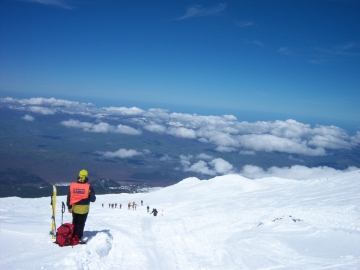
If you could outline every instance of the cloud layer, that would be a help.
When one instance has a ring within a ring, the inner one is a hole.
[[[271,167],[266,170],[260,167],[252,165],[246,165],[240,170],[235,169],[234,166],[225,160],[220,158],[215,158],[204,162],[204,154],[201,154],[195,157],[188,155],[189,156],[181,155],[180,158],[180,162],[184,171],[188,171],[210,176],[233,174],[238,174],[251,179],[257,179],[269,177],[278,177],[290,179],[302,180],[331,177],[340,174],[344,172],[358,170],[356,167],[350,167],[345,170],[338,170],[326,166],[322,166],[310,168],[306,167],[307,166],[296,165],[289,167],[285,167],[281,168],[277,167]]]
[[[290,179],[302,180],[322,178],[333,177],[344,172],[358,170],[358,168],[353,167],[349,167],[348,169],[343,171],[334,169],[326,166],[322,166],[318,167],[310,168],[304,166],[296,165],[289,167],[280,168],[276,167],[272,167],[266,170],[263,169],[257,166],[247,165],[238,173],[244,176],[253,179],[263,178],[270,177],[278,177]]]
[[[219,153],[233,153],[239,155],[255,155],[259,152],[277,152],[289,154],[292,159],[301,162],[301,156],[323,156],[328,155],[337,150],[350,150],[360,144],[360,131],[353,136],[348,135],[343,129],[335,126],[326,126],[318,125],[314,127],[291,119],[284,121],[262,121],[254,122],[238,121],[234,115],[212,116],[206,116],[194,114],[170,113],[165,110],[157,108],[146,110],[134,107],[129,108],[121,107],[98,108],[93,105],[52,98],[51,99],[39,98],[23,99],[1,98],[0,105],[11,109],[46,115],[61,113],[70,114],[69,120],[58,123],[69,128],[81,129],[85,132],[124,134],[131,136],[140,135],[144,132],[149,132],[177,137],[183,139],[196,140],[207,145]],[[247,177],[254,175],[258,178],[275,174],[284,177],[290,173],[301,171],[301,175],[317,175],[317,170],[306,171],[305,167],[293,167],[285,169],[271,168],[266,171],[258,167],[248,165],[241,170],[237,169],[227,161],[221,158],[217,158],[200,152],[196,157],[183,155],[179,157],[182,170],[211,176],[234,173],[240,173]],[[124,158],[144,154],[144,151],[120,149],[113,152],[97,152],[103,156],[109,158]],[[327,172],[334,173],[334,169],[323,167],[318,169],[322,173]],[[83,122],[77,119],[86,115],[94,121]],[[35,121],[34,117],[27,114],[22,118],[28,121]],[[168,156],[163,156],[162,161],[172,159]]]
[[[262,121],[254,122],[238,121],[236,117],[231,115],[215,116],[205,116],[194,114],[170,113],[162,109],[154,109],[144,110],[134,107],[130,108],[120,107],[97,108],[92,104],[87,104],[52,98],[48,99],[42,98],[21,99],[3,98],[0,103],[8,106],[9,108],[47,115],[55,114],[59,112],[73,115],[69,120],[60,123],[69,128],[78,128],[87,132],[108,133],[119,133],[131,135],[140,135],[144,131],[170,135],[180,138],[196,140],[213,146],[217,152],[233,152],[241,154],[255,154],[260,151],[265,152],[275,152],[312,156],[323,156],[329,154],[333,150],[350,149],[360,144],[360,132],[353,136],[348,135],[343,129],[335,126],[326,126],[318,125],[314,127],[289,119],[285,121]],[[77,115],[87,115],[94,118],[94,122],[84,122],[74,119]],[[117,125],[107,123],[113,119],[120,121]],[[124,125],[124,120],[132,125]]]

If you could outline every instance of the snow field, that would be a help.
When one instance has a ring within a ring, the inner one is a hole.
[[[61,248],[54,244],[49,234],[51,223],[50,198],[27,199],[13,198],[0,198],[0,269],[125,269],[138,270],[208,269],[360,269],[360,171],[353,171],[327,179],[317,179],[300,181],[273,177],[255,180],[251,180],[237,175],[228,175],[202,181],[195,178],[188,178],[175,185],[145,194],[128,194],[98,195],[96,203],[92,203],[84,234],[89,238],[87,245]],[[61,222],[61,201],[65,201],[65,196],[57,198],[57,227]],[[157,217],[150,215],[146,210],[147,205],[160,211]],[[129,201],[138,203],[137,210],[128,210],[127,205]],[[122,203],[122,209],[108,207],[108,203]],[[71,222],[71,215],[66,212],[64,216],[64,222]],[[140,200],[144,200],[144,205],[140,207]]]

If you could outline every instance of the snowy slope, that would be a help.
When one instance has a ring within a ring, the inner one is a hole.
[[[51,225],[51,214],[50,197],[33,199],[7,198],[0,198],[0,269],[156,269],[166,270],[177,269],[352,269],[360,269],[360,171],[356,170],[329,178],[299,181],[272,177],[255,180],[251,180],[238,175],[230,175],[217,177],[204,181],[193,178],[188,178],[175,185],[145,194],[133,194],[99,195],[96,202],[92,204],[88,220],[84,232],[90,239],[87,245],[59,248],[48,235]],[[140,205],[140,200],[144,200],[144,206],[138,206],[137,210],[128,210],[126,206],[129,201],[135,201]],[[156,218],[146,213],[146,204],[156,208],[160,211]],[[65,197],[58,197],[57,226],[61,223],[61,201],[65,201]],[[122,203],[123,208],[108,208],[109,203]],[[71,215],[66,212],[64,216],[64,222],[71,222]]]

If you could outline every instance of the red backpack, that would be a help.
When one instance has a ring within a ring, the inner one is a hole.
[[[74,225],[70,223],[63,223],[57,230],[56,237],[56,241],[53,243],[57,243],[60,247],[77,244],[79,243],[74,243],[73,238]]]

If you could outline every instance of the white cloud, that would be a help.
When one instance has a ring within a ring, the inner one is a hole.
[[[210,175],[216,175],[216,172],[208,167],[208,164],[204,161],[201,160],[184,169],[184,171],[190,171],[203,174]]]
[[[133,127],[122,125],[121,124],[117,126],[114,132],[116,133],[120,133],[130,135],[140,135],[142,132],[140,130],[132,128]]]
[[[223,3],[220,4],[209,8],[205,8],[200,5],[193,5],[189,7],[186,11],[186,13],[181,17],[177,19],[179,20],[187,19],[189,18],[203,16],[207,16],[216,14],[222,11],[226,8],[227,5]]]
[[[98,151],[95,153],[102,155],[103,157],[110,158],[130,158],[136,156],[143,154],[142,153],[132,149],[129,150],[121,148],[121,149],[118,150],[114,152],[108,151],[104,152]]]
[[[228,133],[217,131],[219,130],[207,130],[203,128],[203,129],[198,130],[196,134],[200,137],[202,138],[206,138],[209,142],[213,143],[218,146],[227,147],[239,147],[240,145],[236,137],[232,136],[233,135]]]
[[[190,155],[188,156],[181,155],[180,158],[180,162],[183,167],[184,172],[185,171],[190,171],[202,174],[209,175],[214,175],[221,174],[219,175],[234,173],[233,166],[228,162],[220,158],[217,158],[212,160],[208,162],[201,160],[198,161],[192,164],[191,163],[191,159],[194,157]],[[197,157],[200,156],[199,154]]]
[[[176,128],[173,127],[168,129],[167,133],[174,136],[184,138],[195,139],[196,137],[196,132],[194,130],[182,127]]]
[[[278,177],[290,179],[303,180],[321,178],[333,177],[336,175],[341,174],[345,171],[353,171],[359,169],[355,167],[350,167],[346,170],[342,171],[338,170],[325,166],[311,168],[303,166],[297,165],[290,167],[286,167],[280,168],[276,167],[272,167],[266,170],[263,169],[257,166],[249,165],[245,165],[240,173],[240,174],[248,178],[255,179],[259,178],[272,177]]]
[[[36,113],[46,115],[50,115],[55,114],[54,110],[50,110],[52,109],[36,106],[32,106],[28,108],[28,110],[34,113]]]
[[[213,160],[208,164],[211,164],[214,168],[217,174],[228,174],[233,173],[233,165],[223,159],[219,158],[217,158]]]
[[[179,156],[180,160],[188,161],[192,159],[194,157],[191,155],[181,155]]]
[[[227,133],[231,135],[236,134],[239,132],[236,128],[230,126],[226,126],[224,127],[219,127],[218,131],[220,131],[224,133]]]
[[[99,123],[80,122],[75,120],[63,121],[63,125],[73,128],[80,128],[87,132],[118,133],[133,135],[141,135],[141,129],[161,134],[166,134],[182,138],[195,139],[202,143],[211,144],[215,150],[222,152],[231,152],[235,151],[241,154],[254,154],[256,150],[269,152],[276,151],[291,154],[321,156],[333,153],[327,150],[350,149],[360,144],[360,135],[359,131],[355,136],[349,136],[343,129],[333,126],[324,126],[318,125],[313,128],[309,125],[298,122],[292,119],[284,121],[260,121],[251,123],[246,121],[240,122],[233,115],[213,116],[206,116],[194,114],[172,113],[162,109],[150,109],[146,111],[136,107],[127,108],[123,107],[96,108],[90,103],[81,103],[52,98],[48,99],[44,98],[18,99],[8,97],[0,99],[1,103],[7,104],[9,109],[25,110],[46,115],[57,113],[67,113],[73,115],[83,115],[103,120]],[[115,125],[108,124],[106,120],[121,121]],[[137,126],[129,126],[124,124],[125,120]],[[125,119],[117,115],[126,115]]]
[[[204,143],[209,143],[209,140],[205,138],[199,138],[198,141]]]
[[[331,135],[337,137],[347,138],[348,136],[346,132],[342,129],[338,127],[334,126],[328,126],[318,125],[313,129],[312,133],[318,135]]]
[[[210,155],[204,154],[206,153],[200,153],[202,154],[198,154],[196,157],[196,158],[201,159],[209,160],[214,158]]]
[[[193,158],[193,156],[191,155],[181,155],[178,157],[182,160],[189,160]]]
[[[77,128],[87,130],[88,130],[94,125],[91,123],[85,122],[81,122],[77,120],[71,119],[67,121],[62,121],[61,124],[69,128]]]
[[[287,138],[291,139],[296,138],[294,139],[299,139],[303,137],[306,137],[312,134],[313,132],[308,124],[303,124],[291,119],[289,119],[285,121],[276,120],[278,121],[270,122],[263,122],[259,125],[272,135],[279,137]]]
[[[143,126],[143,128],[149,131],[157,133],[165,133],[167,129],[164,126],[156,124],[151,124]]]
[[[16,101],[16,99],[9,97],[5,97],[7,98],[0,98],[0,102],[5,103],[15,103]]]
[[[250,151],[242,150],[238,153],[244,155],[256,155],[256,152],[254,151]]]
[[[83,130],[88,132],[103,133],[120,133],[130,135],[140,135],[141,131],[138,130],[128,126],[123,125],[113,126],[107,123],[103,122],[102,122],[95,124],[90,123],[86,122],[81,122],[77,120],[71,119],[67,121],[62,121],[61,124],[67,127],[72,128],[78,128],[83,129]]]
[[[205,143],[210,143],[214,145],[214,149],[220,152],[230,152],[239,151],[239,148],[246,148],[241,150],[240,154],[253,154],[257,151],[263,151],[270,152],[275,151],[293,154],[316,156],[327,155],[326,149],[336,150],[337,149],[349,149],[360,143],[359,135],[351,137],[342,129],[334,126],[318,126],[311,128],[309,124],[304,124],[292,119],[281,121],[268,122],[260,121],[252,123],[246,122],[238,122],[236,118],[231,115],[215,116],[204,116],[193,114],[171,113],[170,115],[166,110],[158,109],[151,109],[147,111],[143,111],[135,107],[129,108],[120,107],[113,111],[118,110],[125,114],[133,114],[134,118],[133,122],[145,130],[158,133],[166,133],[170,135],[182,138],[196,139],[200,142]],[[131,134],[138,134],[142,131],[134,129]],[[137,113],[141,113],[141,118],[136,117]]]
[[[103,108],[107,111],[112,112],[110,113],[115,113],[123,115],[140,115],[144,112],[143,110],[136,107],[127,108],[125,107],[109,107],[107,108]]]
[[[238,23],[237,21],[237,26],[242,28],[243,27],[247,27],[252,26],[255,24],[251,21],[239,21]]]
[[[224,152],[222,153],[227,152],[235,152],[236,150],[237,149],[233,147],[223,146],[219,145],[221,146],[216,147],[215,150],[219,152]]]
[[[100,122],[102,123],[95,124],[90,127],[92,128],[86,129],[84,130],[97,133],[103,133],[114,132],[115,128],[115,127],[110,125],[110,124],[104,122]]]
[[[166,161],[171,160],[171,157],[167,154],[163,155],[162,158],[161,156],[159,160],[162,161]]]
[[[58,7],[66,9],[73,9],[73,6],[69,5],[66,0],[22,0],[24,1],[37,3],[45,5],[57,6]]]
[[[37,98],[23,99],[19,99],[8,97],[6,98],[0,98],[0,103],[5,103],[9,109],[27,111],[38,114],[47,115],[52,115],[56,113],[65,113],[72,114],[91,115],[92,113],[96,113],[97,109],[90,103],[82,103],[65,100],[52,98],[43,98],[39,97]]]
[[[8,97],[6,98],[1,99],[1,102],[10,103],[16,103],[26,106],[24,105],[35,106],[43,106],[62,107],[66,107],[79,106],[80,104],[79,102],[75,102],[66,100],[51,98],[45,98],[37,97],[39,98],[21,99],[17,99]],[[86,103],[88,104],[82,104],[85,105],[93,105],[90,103]]]
[[[326,154],[325,150],[319,147],[315,149],[308,147],[305,141],[293,140],[286,138],[282,138],[267,134],[260,135],[246,135],[238,136],[238,140],[242,146],[250,150],[271,152],[276,151],[288,153],[309,155],[312,156],[321,156]]]
[[[23,119],[27,121],[33,121],[36,119],[32,116],[27,114],[21,119]]]
[[[305,161],[301,159],[293,156],[291,155],[289,155],[289,159],[295,161],[299,162],[303,162]]]
[[[143,116],[155,119],[159,119],[161,122],[164,119],[169,119],[168,110],[157,108],[152,108],[147,111],[144,111]]]
[[[331,149],[350,149],[351,147],[351,143],[343,140],[342,138],[338,138],[334,136],[330,135],[316,135],[310,139],[308,143],[308,144],[313,146]]]
[[[317,126],[313,129],[307,124],[300,123],[295,120],[290,119],[285,121],[263,122],[237,122],[237,118],[231,115],[215,116],[204,116],[193,114],[171,113],[170,115],[166,110],[158,109],[152,109],[144,111],[135,107],[131,108],[126,108],[122,107],[118,108],[110,107],[107,112],[117,111],[123,114],[131,115],[135,117],[141,113],[142,118],[134,118],[133,122],[150,132],[163,133],[182,138],[196,139],[201,142],[206,143],[212,143],[217,151],[226,152],[238,151],[242,147],[246,147],[241,151],[251,151],[249,152],[242,152],[242,154],[254,153],[254,151],[265,151],[269,152],[276,151],[292,154],[296,154],[316,156],[326,155],[326,149],[348,149],[359,143],[356,136],[352,137],[348,136],[344,130],[333,126]],[[132,130],[134,134],[138,134],[141,130]]]
[[[353,136],[351,137],[351,141],[352,145],[356,145],[360,144],[360,131],[358,131],[355,136]]]
[[[231,115],[224,115],[222,116],[225,120],[230,121],[237,121],[237,118],[235,116]]]
[[[170,121],[166,123],[168,125],[174,127],[183,127],[184,125],[184,124],[178,121]]]
[[[184,155],[180,155],[180,163],[184,168],[184,169],[188,168],[191,164],[190,160],[194,157],[191,155],[186,156]]]

